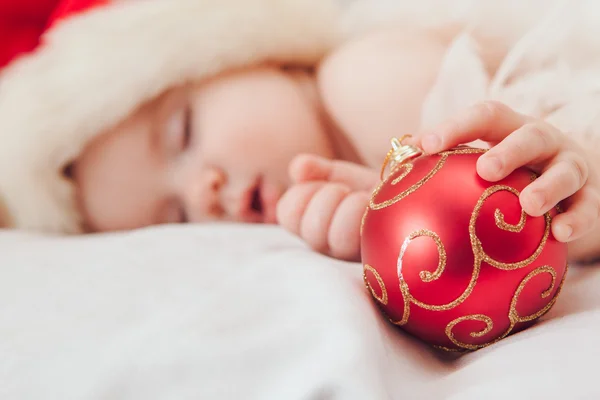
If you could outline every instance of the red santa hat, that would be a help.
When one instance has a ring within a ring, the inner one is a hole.
[[[120,121],[144,102],[185,81],[202,79],[223,70],[269,61],[305,65],[313,65],[339,39],[338,0],[0,0],[0,220],[5,227],[60,233],[80,232],[81,223],[73,184],[62,172],[91,138]]]

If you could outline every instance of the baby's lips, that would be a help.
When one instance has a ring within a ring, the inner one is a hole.
[[[276,214],[277,204],[282,194],[281,188],[268,182],[261,178],[258,178],[241,194],[237,208],[234,213],[233,217],[240,222],[249,223],[264,223],[273,224],[277,222]]]
[[[261,194],[263,210],[263,222],[269,224],[273,224],[277,222],[276,212],[277,208],[277,204],[282,195],[282,191],[280,187],[269,183],[270,182],[263,181],[261,188]]]
[[[247,223],[257,223],[262,222],[262,215],[253,209],[252,205],[256,192],[259,183],[259,179],[253,183],[246,189],[242,193],[239,200],[238,204],[232,216],[236,220],[240,222]]]

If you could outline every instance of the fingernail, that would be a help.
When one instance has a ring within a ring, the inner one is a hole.
[[[438,136],[434,134],[429,134],[424,137],[422,142],[423,144],[424,150],[425,150],[430,153],[434,153],[440,150],[442,142],[439,136]]]
[[[546,203],[545,198],[545,197],[542,193],[538,192],[532,192],[530,195],[530,201],[535,208],[541,211],[544,211],[545,203]]]
[[[482,157],[480,169],[481,167],[483,174],[490,178],[494,178],[500,175],[502,168],[502,164],[498,158],[494,156],[488,157]]]
[[[571,237],[573,233],[573,229],[570,225],[566,224],[559,224],[554,228],[555,234],[557,237],[558,235],[558,239],[564,241],[568,241]]]

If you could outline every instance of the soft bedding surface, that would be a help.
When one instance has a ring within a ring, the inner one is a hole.
[[[459,357],[435,351],[385,323],[363,286],[361,264],[340,262],[311,252],[303,243],[274,226],[210,225],[199,227],[162,227],[124,234],[66,238],[52,238],[12,232],[0,233],[0,399],[428,399],[600,399],[595,366],[600,354],[597,337],[600,326],[600,269],[593,266],[572,266],[559,301],[540,323],[493,346]]]
[[[475,400],[484,399],[600,399],[596,368],[600,353],[597,336],[600,326],[600,269],[594,266],[572,266],[557,304],[536,326],[483,350],[458,357],[435,351],[385,323],[363,286],[361,265],[337,261],[311,252],[303,243],[274,226],[208,225],[199,227],[164,227],[113,235],[53,238],[17,232],[0,232],[0,400],[187,399],[426,399]],[[439,77],[423,108],[423,125],[433,124],[475,101],[492,98],[501,100],[525,113],[542,116],[593,148],[600,137],[598,41],[598,2],[559,1],[562,7],[547,7],[545,1],[511,3],[496,10],[503,2],[451,2],[457,12],[482,3],[487,19],[473,14],[487,31],[510,31],[509,50],[497,73],[490,77],[482,67],[482,56],[468,29],[451,43]],[[403,4],[411,10],[415,3],[380,0],[381,7],[374,7],[373,2],[349,1],[348,25],[378,23],[388,6]],[[434,15],[422,15],[428,22]]]

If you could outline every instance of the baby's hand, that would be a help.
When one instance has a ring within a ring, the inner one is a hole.
[[[593,229],[600,215],[600,192],[596,172],[591,167],[590,157],[586,153],[577,143],[551,125],[543,121],[519,114],[503,104],[492,102],[485,102],[472,107],[462,114],[416,139],[424,151],[431,154],[479,139],[490,143],[492,147],[487,153],[481,156],[477,164],[477,171],[482,178],[492,182],[503,179],[518,167],[527,166],[542,175],[521,192],[520,202],[525,212],[532,216],[541,216],[559,203],[564,200],[561,204],[566,211],[553,219],[552,232],[558,241],[568,242],[581,238]]]
[[[290,166],[290,174],[293,184],[278,203],[277,212],[278,222],[286,229],[302,238],[315,250],[343,260],[356,261],[360,260],[360,224],[373,190],[379,181],[377,172],[362,166],[347,162],[330,160],[313,155],[300,155],[294,159]]]

